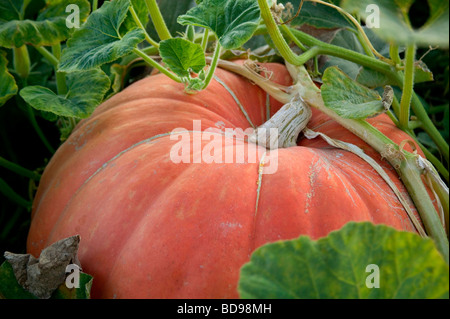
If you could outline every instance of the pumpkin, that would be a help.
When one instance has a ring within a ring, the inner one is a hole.
[[[57,151],[45,169],[33,204],[32,221],[27,244],[28,252],[38,256],[43,248],[60,239],[76,234],[81,236],[79,258],[84,271],[94,276],[92,294],[93,298],[239,298],[237,287],[240,269],[256,248],[266,243],[306,235],[314,239],[321,237],[351,221],[370,221],[377,224],[386,224],[400,230],[415,231],[404,209],[385,181],[365,162],[353,154],[331,147],[320,139],[309,140],[300,138],[297,146],[278,150],[278,167],[274,174],[260,174],[260,161],[246,160],[240,163],[176,163],[169,157],[177,142],[169,133],[176,128],[192,130],[194,120],[201,120],[201,129],[250,128],[249,121],[238,106],[237,101],[243,106],[254,125],[261,125],[266,119],[266,93],[244,78],[223,70],[216,70],[221,83],[214,80],[206,90],[194,95],[184,93],[183,86],[160,74],[150,76],[131,85],[99,106],[89,118],[81,121],[68,139]],[[410,200],[394,169],[364,142],[323,114],[314,111],[308,127],[326,134],[333,138],[358,145],[379,162],[401,191]],[[397,143],[407,138],[384,114],[368,121]],[[291,84],[291,79],[283,64],[265,64],[266,68],[273,72],[272,80],[285,85]],[[266,149],[231,137],[224,137],[228,142],[223,148],[235,146],[239,143],[256,152],[259,160]],[[280,103],[271,99],[271,115],[281,107]],[[191,137],[200,133],[188,132]],[[202,140],[202,148],[209,142]]]

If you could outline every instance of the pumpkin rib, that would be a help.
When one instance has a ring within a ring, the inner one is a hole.
[[[197,104],[183,102],[184,105],[188,105],[191,112],[197,111],[201,113],[202,121],[205,122],[205,116],[208,115],[212,122],[224,122],[226,126],[231,126],[235,128],[237,127],[236,124],[230,121],[221,115],[202,106],[196,105]],[[103,117],[111,115],[111,117],[115,117],[115,112],[122,111],[114,108],[109,108],[105,109],[103,108],[101,112],[95,113],[89,120],[81,122],[76,130],[71,134],[75,135],[77,131],[80,132],[84,132],[81,134],[85,134],[84,131],[88,126],[97,121],[98,117]],[[33,212],[33,217],[39,215],[39,208],[42,202],[44,197],[47,193],[48,189],[42,194],[37,194],[37,200],[38,204],[35,208]],[[66,161],[65,165],[59,166],[59,173],[67,167],[65,166],[70,166],[69,161]],[[99,164],[99,168],[102,165],[108,161],[104,161],[106,162]],[[158,102],[158,98],[153,99]],[[114,154],[110,159],[116,155],[118,154]],[[55,171],[54,174],[60,174]],[[140,103],[134,103],[138,105]],[[173,127],[174,130],[177,127]],[[161,103],[163,100],[161,98]],[[136,145],[139,141],[135,143]]]
[[[166,194],[172,194],[178,198],[184,197],[183,193],[178,189],[178,181],[183,180],[181,181],[186,181],[188,176],[193,175],[193,171],[195,172],[201,170],[215,170],[215,166],[207,166],[203,168],[197,165],[191,163],[187,167],[182,170],[182,175],[178,176],[175,180],[171,180],[168,184],[169,186],[163,188],[162,192],[161,192],[155,196],[154,201],[149,205],[151,206],[146,207],[146,211],[156,212],[159,209],[156,207],[161,205],[165,207],[167,204],[171,207],[179,201],[175,200],[169,201],[167,198]],[[156,222],[148,216],[149,219],[142,220],[136,224],[139,229],[131,230],[126,231],[131,235],[127,239],[127,244],[119,249],[121,253],[117,255],[118,260],[111,262],[118,267],[113,268],[108,272],[107,272],[110,276],[114,277],[115,276],[122,271],[121,258],[126,259],[128,258],[120,256],[128,256],[132,251],[137,252],[139,251],[134,246],[143,233],[151,232],[157,230],[157,225],[153,225],[149,224]],[[192,253],[199,254],[196,258],[202,257],[202,258],[208,255],[204,253],[197,253],[194,246]],[[249,163],[247,167],[254,172],[253,164],[257,165],[257,163]],[[175,210],[170,208],[168,216],[175,214]],[[226,211],[220,209],[217,213],[224,215],[226,215]],[[168,236],[170,237],[164,240],[169,240],[169,242],[175,240],[174,236]],[[204,215],[205,211],[201,211],[195,210],[195,211]],[[182,286],[178,287],[176,288],[171,288],[176,290],[179,289],[184,289]],[[247,247],[247,244],[241,242],[241,246]],[[187,243],[185,245],[190,244],[184,240],[183,243]],[[105,282],[114,282],[109,280],[105,280]],[[164,251],[161,251],[160,254],[164,255]],[[234,169],[238,169],[238,165],[236,165]],[[253,217],[250,222],[253,224]],[[245,232],[241,235],[245,237]],[[232,213],[236,216],[237,212]],[[192,259],[195,256],[190,255]],[[222,169],[225,173],[226,173],[226,170]],[[191,243],[195,246],[197,244]],[[157,160],[161,160],[159,157]],[[198,173],[194,175],[198,176]],[[180,255],[179,258],[183,258]],[[227,163],[224,167],[228,165]],[[249,182],[248,184],[253,184]],[[247,227],[244,225],[245,229]],[[171,227],[176,227],[175,225]],[[147,243],[150,245],[152,243]],[[237,214],[241,216],[243,215]],[[102,281],[104,280],[102,277]],[[262,149],[261,147],[258,148]],[[243,217],[248,218],[249,217]],[[215,208],[210,208],[213,209]],[[220,254],[220,249],[219,252]],[[179,262],[182,263],[184,262]],[[168,271],[170,270],[165,270]],[[110,292],[113,293],[115,292]],[[134,292],[129,292],[132,293]],[[138,297],[140,296],[135,296]]]
[[[134,144],[126,149],[121,151],[114,156],[110,159],[102,164],[96,171],[87,178],[73,194],[64,207],[64,208],[59,216],[61,218],[64,216],[66,209],[71,203],[73,199],[95,176],[99,174],[105,169],[112,163],[120,157],[130,151],[133,150],[141,145],[149,143],[154,141],[160,138],[163,138],[171,135],[173,133],[171,132],[167,133],[164,133],[153,136],[140,141]],[[226,132],[219,131],[215,132],[209,132],[209,134],[214,134],[226,137],[230,137],[224,133]],[[188,131],[179,131],[176,133],[205,133],[202,131],[195,131],[192,130]],[[234,136],[233,135],[233,139],[238,140],[245,141]],[[58,225],[58,221],[55,224],[56,227]]]
[[[251,120],[245,108],[236,96],[234,92],[226,85],[226,83],[221,80],[218,76],[214,76],[215,80],[227,90],[228,92],[233,98],[241,111],[247,120],[250,126],[255,129],[256,127]]]
[[[255,249],[255,243],[257,224],[258,213],[259,203],[261,192],[262,184],[262,180],[264,168],[263,166],[264,164],[263,162],[268,151],[264,151],[263,155],[262,155],[257,167],[258,173],[256,196],[256,201],[255,210],[252,235],[252,243],[250,247],[249,254]]]

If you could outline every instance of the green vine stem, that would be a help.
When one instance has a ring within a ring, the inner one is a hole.
[[[0,156],[0,166],[5,168],[21,176],[29,178],[36,181],[40,181],[41,175],[33,171],[27,169],[15,163],[9,161]]]
[[[211,64],[205,79],[204,84],[202,90],[206,89],[211,81],[214,75],[215,70],[217,66],[220,55],[221,47],[221,46],[218,40],[216,43],[216,46]]]
[[[42,46],[36,46],[35,48],[50,64],[56,69],[57,69],[59,61],[55,56]]]
[[[132,50],[135,54],[139,56],[146,62],[151,66],[159,70],[159,71],[178,83],[181,83],[182,81],[179,77],[168,70],[158,63],[145,53],[137,48],[136,48]]]
[[[30,59],[27,46],[26,45],[22,45],[22,46],[18,48],[14,47],[13,50],[13,64],[15,72],[23,79],[27,78],[30,72]]]
[[[172,37],[166,25],[157,3],[156,0],[145,0],[151,18],[160,39],[160,40],[164,40],[169,39]]]
[[[304,46],[302,42],[300,42],[298,38],[294,36],[294,35],[291,30],[287,25],[283,24],[279,26],[281,27],[280,28],[284,34],[286,34],[299,48],[303,51],[307,51],[307,47]]]
[[[122,59],[120,62],[121,65],[127,65],[131,63],[137,59],[142,59],[141,56],[133,52],[132,53],[122,58]],[[153,46],[150,46],[140,49],[141,53],[143,53],[148,56],[157,55],[159,51],[158,48],[157,48]]]
[[[409,129],[410,106],[412,97],[414,82],[414,66],[415,54],[416,50],[415,45],[408,45],[406,49],[405,64],[405,68],[403,86],[402,95],[400,103],[400,107],[399,120],[400,128],[405,129]]]
[[[206,50],[208,42],[209,34],[209,29],[205,29],[204,32],[201,43],[201,46],[204,52],[206,52]]]
[[[389,53],[391,60],[395,63],[396,67],[400,67],[401,63],[401,61],[399,53],[399,47],[397,44],[393,43],[391,43],[389,47]]]
[[[261,11],[261,16],[266,26],[267,31],[278,50],[283,58],[287,61],[292,64],[297,64],[298,56],[294,53],[286,42],[283,36],[280,31],[276,22],[273,17],[272,13],[269,7],[267,0],[257,0]]]
[[[96,10],[97,10],[98,6],[98,0],[93,0],[92,7],[92,12]]]
[[[58,71],[58,67],[55,67],[56,80],[57,88],[57,93],[60,95],[64,95],[67,93],[66,74],[65,72],[60,72]],[[61,45],[62,44],[58,43],[57,44],[52,46],[52,52],[54,57],[59,61],[61,57]]]
[[[144,31],[144,33],[146,41],[154,47],[159,48],[159,44],[149,36],[148,32],[146,31],[145,27],[140,20],[132,4],[129,9],[131,14],[132,14],[133,20],[137,23],[138,27]]]
[[[381,73],[387,76],[392,80],[397,78],[392,73],[396,71],[395,68],[388,63],[371,57],[352,50],[324,42],[299,30],[294,29],[290,27],[290,30],[294,36],[298,38],[303,44],[311,47],[315,46],[319,48],[318,54],[327,55],[333,56],[345,59],[352,62],[365,66]]]

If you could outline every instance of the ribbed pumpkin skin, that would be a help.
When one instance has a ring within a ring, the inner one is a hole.
[[[221,84],[213,81],[206,91],[193,95],[184,94],[182,86],[161,75],[155,75],[137,82],[99,106],[91,117],[81,122],[70,137],[58,150],[45,170],[34,202],[32,222],[28,240],[28,251],[37,257],[44,247],[60,239],[76,234],[81,236],[79,256],[84,271],[94,276],[93,298],[238,298],[237,285],[240,267],[248,260],[253,250],[264,243],[306,235],[319,238],[351,221],[370,221],[409,231],[414,229],[405,211],[389,187],[371,167],[355,155],[330,147],[320,139],[310,140],[302,139],[297,147],[279,150],[278,170],[275,174],[262,176],[258,206],[256,211],[259,163],[211,164],[174,164],[169,157],[171,147],[178,142],[165,135],[177,127],[192,130],[193,120],[202,120],[202,129],[219,126],[249,128],[249,124],[230,94]],[[216,75],[233,90],[256,126],[265,122],[266,93],[246,80],[219,69]],[[334,138],[357,144],[380,163],[406,196],[406,192],[392,167],[366,144],[323,114],[315,112],[308,128],[321,131]],[[396,129],[387,117],[383,115],[369,121],[398,143],[409,137]],[[290,84],[290,76],[282,65],[271,64],[265,66],[274,71],[274,80],[285,85]],[[272,99],[272,114],[281,106]],[[259,155],[265,151],[259,147]]]

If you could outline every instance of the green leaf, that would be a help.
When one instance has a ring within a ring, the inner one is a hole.
[[[443,48],[449,48],[449,1],[428,0],[428,4],[430,9],[430,15],[428,20],[423,26],[418,29],[413,29],[410,25],[408,14],[413,1],[409,0],[400,1],[384,0],[343,0],[341,3],[343,9],[351,13],[357,14],[365,20],[374,18],[377,10],[367,10],[369,5],[376,5],[379,10],[379,27],[372,28],[378,35],[381,38],[388,42],[396,43],[401,45],[416,44],[420,46],[427,47],[431,45],[438,45]]]
[[[60,116],[74,117],[79,118],[87,118],[102,101],[111,84],[109,78],[104,72],[99,69],[73,72],[66,75],[66,81],[68,90],[68,94],[65,96],[58,95],[46,87],[36,86],[29,86],[22,89],[20,94],[24,100],[34,108],[43,111],[51,112]]]
[[[47,0],[46,5],[40,12],[35,20],[24,19],[25,5],[25,0],[17,0],[13,1],[7,0],[0,0],[0,46],[9,48],[16,47],[20,47],[25,44],[30,44],[36,46],[48,46],[53,45],[65,40],[70,36],[74,29],[66,27],[66,20],[71,14],[66,12],[66,7],[70,4],[78,5],[80,16],[80,24],[84,22],[89,15],[90,5],[87,0]]]
[[[92,276],[82,272],[80,272],[79,277],[79,284],[78,282],[79,288],[68,288],[66,284],[63,284],[52,294],[51,299],[90,299],[90,294],[92,286],[93,280]]]
[[[63,50],[61,60],[59,66],[59,71],[71,72],[79,70],[85,70],[94,69],[106,63],[112,62],[129,53],[141,42],[146,38],[142,29],[134,29],[129,31],[125,34],[120,34],[119,30],[127,15],[130,5],[130,0],[117,0],[115,1],[107,1],[97,10],[91,14],[85,24],[77,31],[73,35],[67,42],[67,47]]]
[[[347,29],[343,29],[338,31],[333,39],[332,38],[331,44],[339,46],[362,54],[366,54],[360,42],[354,32]],[[361,66],[357,64],[344,59],[331,56],[329,56],[324,66],[324,69],[328,67],[337,65],[348,75],[352,78],[355,79],[361,70]],[[372,30],[366,27],[363,27],[365,33],[375,49],[382,55],[388,58],[389,56],[389,45],[378,37]]]
[[[166,40],[160,42],[160,54],[164,63],[168,65],[170,69],[180,77],[189,77],[190,72],[198,73],[205,67],[206,63],[205,56],[201,46],[181,38],[174,38]]]
[[[291,26],[301,26],[305,24],[318,28],[325,29],[346,28],[351,29],[355,29],[354,25],[338,11],[323,4],[304,1],[301,10],[298,16],[293,19],[290,23]],[[285,22],[286,21],[294,17],[297,12],[301,2],[300,0],[284,0],[277,2],[284,4],[286,8],[288,8],[287,4],[291,3],[293,7],[291,10],[284,10],[288,13],[282,17]]]
[[[25,290],[18,282],[15,276],[14,271],[11,265],[8,261],[4,261],[0,268],[0,299],[38,299],[33,294]]]
[[[356,81],[361,84],[370,88],[381,87],[385,85],[392,84],[390,79],[385,75],[379,72],[369,69],[365,67],[361,67],[359,72],[356,78]],[[415,64],[414,84],[426,82],[433,81],[434,79],[433,73],[429,70],[425,63],[421,61],[417,61]]]
[[[4,261],[0,268],[0,299],[38,299],[37,297],[23,288],[18,282],[14,273],[13,267],[11,265],[8,261]],[[50,299],[89,299],[93,280],[92,276],[82,272],[79,272],[79,279],[78,288],[68,288],[65,283],[59,286],[52,295]]]
[[[432,81],[434,80],[434,78],[433,74],[428,67],[423,61],[417,61],[415,64],[415,69],[414,82],[416,83],[420,83]]]
[[[342,29],[337,32],[335,36],[331,42],[331,44],[339,46],[348,49],[352,50],[359,53],[363,53],[364,51],[362,47],[354,33],[346,29]],[[322,72],[327,68],[333,66],[337,66],[349,76],[353,79],[355,79],[359,72],[361,68],[361,66],[357,64],[341,58],[330,56],[327,60],[323,67]]]
[[[232,49],[239,48],[251,38],[257,27],[260,20],[260,10],[256,0],[204,0],[197,6],[189,10],[185,15],[181,15],[178,19],[178,23],[185,25],[189,24],[210,29],[217,35],[220,43],[224,49]]]
[[[375,89],[373,88],[381,87],[390,83],[390,79],[385,75],[379,72],[366,68],[362,67],[356,78],[356,81],[361,84],[369,88]]]
[[[350,222],[338,231],[331,232],[328,236],[315,241],[306,236],[302,236],[297,239],[267,244],[257,249],[252,255],[250,261],[242,267],[238,290],[242,298],[313,299],[422,299],[449,298],[449,268],[431,239],[425,239],[413,233],[398,231],[384,225],[377,225],[367,222],[358,223]]]
[[[326,69],[323,76],[323,84],[321,88],[322,93],[322,97],[326,106],[334,111],[343,118],[354,119],[361,119],[374,116],[384,111],[382,99],[376,91],[369,89],[353,80],[345,74],[337,67],[331,67]]]
[[[16,94],[17,94],[18,88],[15,81],[14,77],[8,72],[7,65],[8,62],[6,58],[6,52],[0,50],[0,107],[9,99]]]

